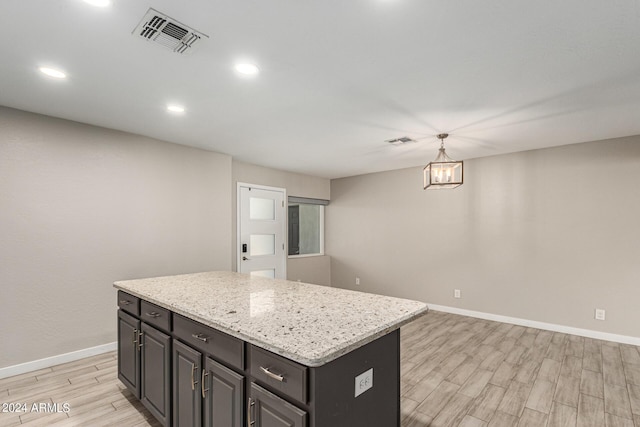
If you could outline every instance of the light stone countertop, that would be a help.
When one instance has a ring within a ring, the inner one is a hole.
[[[321,366],[394,330],[428,311],[426,303],[330,287],[283,280],[266,279],[233,272],[217,271],[210,272],[115,282],[114,287],[238,338],[307,366]]]

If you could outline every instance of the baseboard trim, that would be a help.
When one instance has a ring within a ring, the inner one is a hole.
[[[3,368],[0,368],[0,379],[1,379],[53,366],[64,363],[70,362],[92,356],[97,355],[116,350],[117,348],[117,342],[114,342],[106,344],[58,355]]]
[[[638,346],[640,346],[640,337],[634,337],[578,328],[555,324],[494,314],[463,309],[459,308],[432,304],[428,304],[429,309],[436,311],[444,312],[500,322],[529,327],[551,331],[564,333],[597,339]]]

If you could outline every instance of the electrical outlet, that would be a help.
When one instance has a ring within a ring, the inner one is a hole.
[[[360,278],[358,277],[355,278],[355,283],[356,285],[360,285]]]
[[[366,391],[373,387],[373,367],[367,371],[355,377],[355,397],[357,397]]]
[[[454,298],[461,298],[461,291],[459,289],[455,289],[454,292]]]
[[[605,310],[603,309],[595,309],[595,319],[604,321],[605,319]]]

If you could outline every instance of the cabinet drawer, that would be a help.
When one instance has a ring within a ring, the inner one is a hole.
[[[250,372],[252,377],[274,389],[300,402],[307,403],[307,367],[280,356],[267,351],[258,347],[251,345],[250,350]]]
[[[140,316],[143,321],[150,324],[157,326],[157,327],[166,331],[171,331],[171,312],[168,310],[143,300],[142,300],[140,304]]]
[[[241,370],[244,370],[244,342],[236,338],[207,326],[174,313],[173,316],[174,336],[202,352],[210,354],[214,358],[226,363]]]
[[[125,292],[119,290],[117,294],[118,300],[118,307],[123,310],[124,310],[136,316],[140,316],[140,300],[136,297]]]

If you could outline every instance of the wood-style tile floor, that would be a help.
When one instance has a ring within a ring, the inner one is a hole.
[[[403,427],[434,426],[534,426],[573,426],[640,427],[640,351],[638,347],[609,342],[438,312],[431,313],[402,328],[401,338],[402,376],[401,382]]]
[[[0,413],[0,427],[17,426],[45,426],[49,427],[68,426],[120,426],[124,427],[135,426],[147,426],[160,427],[160,425],[144,407],[132,395],[117,378],[117,361],[115,352],[108,353],[0,380],[0,403],[26,403],[28,412],[18,413]],[[60,408],[49,408],[59,412],[31,412],[33,403],[59,404]],[[65,414],[63,403],[69,404],[69,410]]]
[[[640,350],[636,347],[438,312],[431,313],[402,328],[401,339],[402,369],[401,392],[403,427],[441,426],[571,426],[640,427]],[[26,403],[30,410],[33,403],[69,404],[69,413],[0,413],[0,426],[160,426],[150,414],[117,379],[117,356],[113,352],[0,380],[0,403]]]

